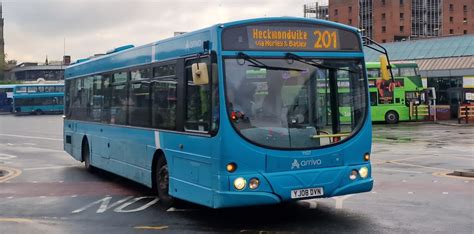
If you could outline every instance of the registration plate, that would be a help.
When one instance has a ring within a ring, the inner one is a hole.
[[[291,198],[294,199],[307,198],[312,197],[321,196],[324,194],[322,186],[318,188],[310,188],[294,190],[291,191]]]

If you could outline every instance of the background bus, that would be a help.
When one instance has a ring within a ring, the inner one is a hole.
[[[215,208],[268,204],[312,198],[328,197],[370,191],[373,185],[370,162],[371,142],[371,119],[369,114],[368,87],[361,39],[357,29],[333,22],[310,19],[282,17],[247,20],[225,23],[135,48],[126,47],[118,48],[105,55],[71,65],[65,71],[66,89],[64,131],[64,149],[77,160],[84,161],[86,168],[101,168],[153,188],[163,204],[169,205],[176,198]],[[350,98],[340,101],[337,94],[341,84],[337,78],[344,72]],[[342,120],[339,113],[341,101],[349,114]],[[265,69],[265,75],[257,75],[260,69]],[[323,93],[320,87],[329,87]]]
[[[0,112],[11,112],[13,111],[13,107],[12,106],[14,85],[0,85]]]
[[[420,74],[416,63],[402,63],[392,62],[392,69],[395,80],[394,84],[391,80],[386,81],[380,78],[380,63],[376,62],[369,62],[367,65],[367,72],[369,83],[370,98],[372,121],[384,121],[388,123],[396,123],[399,121],[417,120],[414,109],[415,108],[419,109],[420,114],[418,119],[424,119],[425,117],[420,115],[422,112],[426,112],[428,106],[424,105],[420,106],[423,103],[420,98],[424,91]]]
[[[23,84],[21,85],[15,85],[13,96],[13,106],[15,114],[33,114],[56,113],[60,114],[63,113],[64,107],[64,84]]]

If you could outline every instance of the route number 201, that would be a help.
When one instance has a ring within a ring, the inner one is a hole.
[[[312,33],[316,36],[316,41],[314,45],[314,48],[319,49],[327,49],[331,48],[336,49],[338,48],[337,41],[337,35],[336,31],[331,32],[327,31],[323,31],[317,30]]]

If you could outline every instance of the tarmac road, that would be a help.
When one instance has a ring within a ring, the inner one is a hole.
[[[7,176],[0,177],[0,233],[125,233],[151,231],[174,232],[358,232],[437,233],[474,233],[474,180],[470,178],[449,176],[445,174],[456,169],[474,169],[474,128],[470,126],[449,126],[421,123],[405,123],[397,125],[375,125],[372,159],[375,182],[373,191],[368,193],[325,199],[316,199],[275,206],[214,210],[189,204],[165,210],[160,207],[150,190],[137,184],[105,172],[88,173],[81,163],[76,161],[62,150],[62,116],[22,116],[0,115],[0,169],[10,171]]]

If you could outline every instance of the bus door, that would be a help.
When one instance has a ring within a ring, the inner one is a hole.
[[[214,66],[210,66],[210,58],[199,58],[185,61],[184,66],[185,67],[183,79],[178,76],[178,97],[185,97],[183,102],[178,102],[178,112],[182,111],[182,114],[178,113],[177,116],[183,116],[178,122],[182,122],[182,125],[186,134],[173,135],[167,136],[168,156],[172,156],[172,166],[170,170],[170,177],[176,179],[170,181],[170,188],[174,188],[172,194],[178,198],[189,195],[191,193],[196,195],[192,198],[208,204],[212,201],[212,195],[211,191],[212,183],[212,152],[213,146],[218,145],[216,138],[212,137],[214,131],[217,127],[213,119],[213,110],[215,114],[219,110],[213,107],[216,103],[217,96],[212,98],[211,93],[217,93],[217,85],[213,85],[212,79],[217,84],[217,76],[213,76],[211,80],[211,69],[215,70]],[[208,81],[199,82],[195,76],[193,80],[193,65],[196,69],[197,62],[202,73],[208,73]]]

